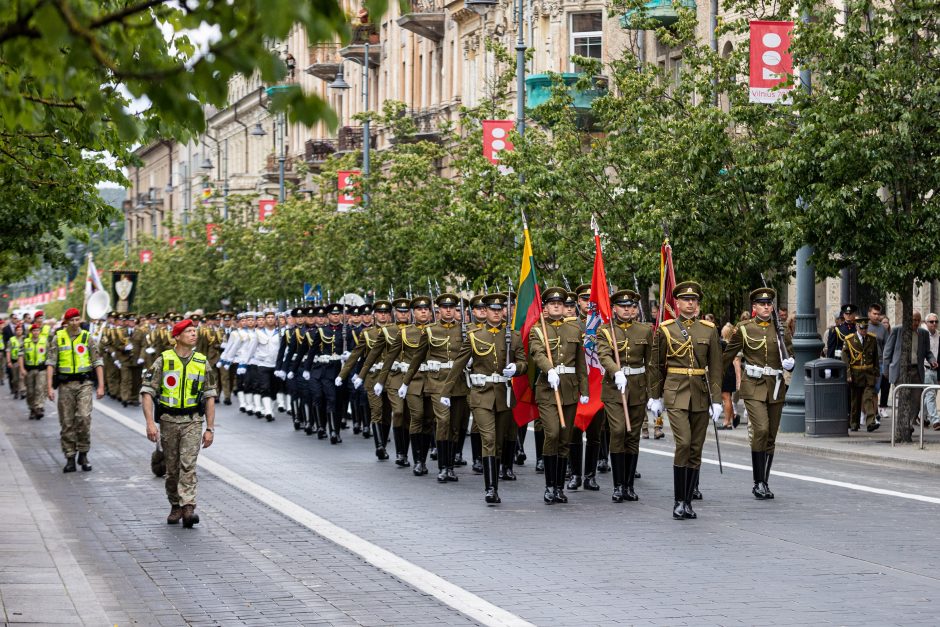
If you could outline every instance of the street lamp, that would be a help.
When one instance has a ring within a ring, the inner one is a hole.
[[[221,143],[222,153],[222,171],[221,173],[223,185],[223,221],[227,221],[228,217],[228,195],[229,191],[228,168],[228,138],[224,138]],[[210,158],[206,155],[201,164],[201,168],[208,172],[212,170],[213,166]],[[206,133],[205,137],[212,140],[216,143],[217,151],[221,147],[218,139]]]
[[[363,121],[363,144],[362,148],[363,154],[362,169],[363,179],[368,180],[370,173],[370,152],[371,144],[370,117],[365,115]],[[370,44],[367,38],[364,44],[362,91],[363,106],[362,107],[363,113],[367,113],[369,108],[369,58]],[[350,85],[345,81],[342,62],[334,80],[328,87],[341,91],[350,89]],[[369,196],[367,192],[362,195],[365,207],[369,206]]]
[[[265,136],[267,133],[262,126],[260,122],[256,122],[255,126],[253,128],[249,133],[253,136]]]

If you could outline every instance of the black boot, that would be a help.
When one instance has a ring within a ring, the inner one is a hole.
[[[696,475],[694,483],[691,487],[691,500],[703,500],[703,496],[701,491],[699,489],[699,478],[697,473]]]
[[[403,467],[407,467],[411,465],[408,459],[408,436],[403,427],[393,427],[393,434],[396,451],[396,465]]]
[[[685,505],[686,491],[686,467],[673,466],[674,484],[674,501],[673,518],[679,520],[687,518]]]
[[[342,427],[340,417],[335,414],[335,412],[330,412],[328,416],[329,420],[329,426],[331,431],[330,438],[330,443],[335,444],[342,443],[342,440],[340,432]]]
[[[315,410],[312,405],[305,404],[302,410],[303,418],[304,432],[308,435],[312,435],[316,429],[316,421]]]
[[[544,463],[545,486],[545,491],[543,499],[546,504],[553,504],[555,501],[554,497],[555,491],[554,483],[556,474],[556,466],[558,462],[558,457],[551,455],[545,455],[542,459]]]
[[[295,430],[300,430],[302,427],[302,420],[300,416],[300,412],[298,410],[298,404],[292,401],[291,406],[291,413],[293,424]]]
[[[774,453],[765,452],[766,458],[766,464],[764,473],[763,477],[764,479],[764,486],[766,493],[766,499],[774,499],[774,495],[769,486],[769,477],[774,455]]]
[[[409,434],[412,452],[413,464],[414,462],[413,473],[416,476],[423,476],[427,471],[423,467],[421,459],[422,434],[418,433],[419,434]]]
[[[315,407],[315,412],[317,423],[317,433],[318,439],[327,439],[327,415],[324,408],[318,403]]]
[[[693,493],[697,487],[700,469],[686,468],[686,486],[685,509],[685,517],[691,519],[696,519],[697,515],[692,508]]]
[[[535,431],[534,435],[536,454],[536,473],[545,471],[543,459],[544,431]]]
[[[375,454],[378,460],[386,460],[389,458],[384,445],[381,439],[380,430],[380,425],[372,422],[371,431],[375,446]]]
[[[755,451],[751,450],[752,462],[752,469],[753,483],[752,494],[759,500],[764,500],[767,498],[766,491],[766,486],[763,474],[766,468],[766,453],[762,451]]]
[[[601,432],[600,445],[596,467],[597,472],[604,473],[608,472],[611,468],[608,463],[609,447],[609,431],[605,429]]]
[[[464,424],[464,428],[460,429],[458,435],[454,451],[454,466],[466,466],[467,462],[463,456],[463,452],[466,436],[466,427]]]
[[[623,492],[625,472],[625,464],[624,453],[611,453],[610,458],[612,470],[614,489],[612,495],[612,501],[620,504],[623,500]]]
[[[379,424],[380,430],[380,440],[383,447],[388,448],[389,436],[391,429],[391,424],[383,421]]]
[[[582,431],[576,428],[572,430],[574,435],[569,445],[568,469],[570,472],[570,479],[567,484],[568,490],[577,490],[582,484],[582,466],[583,456]]]
[[[564,479],[564,473],[565,471],[567,458],[558,456],[556,466],[555,492],[554,493],[555,501],[561,503],[567,503],[568,499],[564,492],[564,488],[565,484]]]
[[[480,433],[471,433],[470,436],[471,441],[472,467],[472,471],[477,474],[481,474],[483,471],[482,456],[482,443]]]
[[[68,473],[76,471],[76,462],[75,457],[76,456],[72,455],[67,457],[67,462],[63,469],[63,473]]]
[[[438,453],[437,458],[439,472],[437,476],[437,481],[441,483],[447,482],[446,466],[447,462],[447,441],[438,441],[437,444]]]
[[[624,498],[628,501],[639,501],[638,497],[634,490],[634,483],[636,475],[635,471],[637,466],[638,458],[638,454],[632,453],[625,453],[625,479]]]
[[[87,452],[79,452],[78,457],[78,464],[83,471],[90,471],[93,469],[91,464],[88,462]]]
[[[430,433],[426,434],[420,434],[422,446],[420,459],[422,464],[423,474],[428,474],[427,461],[431,447],[432,447],[433,443],[432,435]]]
[[[516,452],[515,459],[515,465],[523,465],[527,458],[524,448],[524,444],[528,430],[527,424],[517,428]]]
[[[600,489],[596,481],[597,464],[598,456],[598,445],[590,443],[585,446],[584,461],[584,490],[598,491]]]
[[[446,443],[447,456],[445,465],[446,479],[450,482],[455,482],[459,480],[459,478],[454,471],[456,450],[456,442],[449,440]]]
[[[495,457],[491,456],[482,458],[485,492],[484,499],[487,504],[497,504],[501,502],[498,492],[497,461]]]
[[[502,455],[501,457],[502,467],[498,478],[505,480],[512,481],[516,481],[516,476],[513,471],[513,463],[515,455],[515,440],[506,440],[503,444]]]

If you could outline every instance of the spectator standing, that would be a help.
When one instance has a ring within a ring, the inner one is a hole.
[[[874,335],[876,339],[879,355],[883,355],[888,331],[882,324],[883,312],[883,307],[878,303],[874,303],[869,306],[868,313],[869,325],[868,332]],[[888,387],[887,380],[883,372],[879,363],[876,369],[875,399],[879,400],[877,409],[880,419],[886,416],[885,412],[882,406],[886,405],[887,397],[886,391],[882,394],[883,389]],[[883,396],[886,403],[881,403],[879,399]]]
[[[885,350],[882,359],[882,369],[888,373],[889,384],[894,385],[899,381],[902,367],[910,370],[910,383],[923,384],[925,379],[925,364],[937,358],[930,351],[928,331],[921,326],[922,317],[920,311],[914,311],[912,317],[913,336],[910,354],[906,356],[902,356],[902,326],[895,326],[889,334],[885,344]],[[917,394],[917,406],[920,406],[920,395]],[[915,425],[919,424],[919,418],[912,423]]]
[[[929,340],[929,351],[931,356],[925,364],[924,383],[930,385],[936,385],[938,381],[938,356],[940,356],[940,331],[938,331],[938,315],[932,312],[926,316],[926,329]],[[926,414],[925,419],[930,421],[931,428],[940,432],[940,416],[937,409],[937,389],[925,391],[924,405]]]
[[[735,356],[735,363],[730,364],[724,373],[722,381],[721,393],[723,410],[723,423],[716,428],[723,430],[732,429],[736,426],[734,418],[735,418],[732,397],[738,388],[736,365],[740,360],[740,356]],[[719,341],[722,350],[723,352],[731,338],[734,328],[730,323],[726,323],[722,328]]]

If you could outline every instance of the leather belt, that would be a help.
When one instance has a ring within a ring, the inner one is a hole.
[[[692,376],[704,376],[706,373],[705,369],[697,368],[686,368],[670,367],[666,369],[668,374],[674,374]]]
[[[642,366],[637,368],[629,367],[622,367],[620,371],[624,374],[629,376],[630,375],[637,375],[646,373],[645,367],[646,366]]]

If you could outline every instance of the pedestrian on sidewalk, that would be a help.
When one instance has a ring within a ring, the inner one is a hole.
[[[63,473],[76,472],[76,452],[78,456],[78,463],[84,472],[93,470],[88,458],[93,393],[100,400],[104,395],[103,361],[99,353],[98,346],[87,330],[81,328],[80,312],[75,308],[69,308],[63,317],[65,327],[55,332],[54,341],[49,343],[46,354],[47,395],[50,400],[57,401],[54,387],[58,387],[58,409],[61,445],[67,461]]]
[[[931,353],[928,331],[921,325],[922,317],[920,311],[914,311],[912,315],[912,339],[909,356],[902,356],[902,337],[903,325],[898,325],[892,329],[885,343],[885,351],[882,357],[882,366],[888,373],[889,382],[894,385],[900,380],[902,367],[909,370],[909,383],[923,384],[926,376],[925,366],[932,361],[937,361],[937,355]],[[921,395],[919,390],[914,390],[915,404],[919,409],[921,405]],[[911,422],[915,426],[919,424],[920,415]],[[892,418],[897,421],[897,415]]]
[[[195,513],[197,486],[196,465],[200,447],[207,448],[214,442],[214,417],[216,392],[215,369],[209,366],[205,355],[194,350],[198,335],[191,319],[185,319],[173,325],[172,336],[176,341],[175,346],[162,352],[144,376],[141,393],[148,440],[156,442],[158,436],[157,423],[161,423],[159,433],[167,467],[165,489],[171,508],[166,524],[175,524],[182,520],[185,529],[199,523],[199,516]]]
[[[925,361],[925,374],[924,383],[930,385],[936,385],[938,381],[938,356],[940,356],[940,331],[938,331],[938,315],[932,312],[926,316],[925,324],[929,340],[929,353],[933,357]],[[937,407],[937,389],[924,391],[924,400],[926,415],[924,420],[929,420],[932,429],[940,431],[940,418]]]

